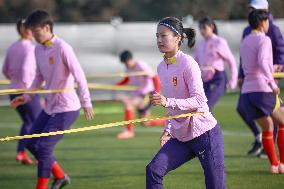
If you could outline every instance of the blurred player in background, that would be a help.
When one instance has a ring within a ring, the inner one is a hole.
[[[17,30],[20,36],[20,39],[14,43],[8,48],[4,62],[3,67],[3,73],[8,80],[10,80],[9,89],[25,89],[30,87],[35,77],[36,73],[35,46],[32,41],[33,39],[32,33],[30,29],[25,27],[24,24],[25,20],[20,18],[17,22]],[[17,111],[23,123],[20,130],[20,135],[28,135],[33,123],[37,117],[41,110],[39,95],[34,95],[31,101],[16,108],[16,112]],[[28,156],[25,151],[26,147],[26,139],[22,139],[24,140],[19,140],[17,150],[16,160],[24,164],[31,164],[32,160]],[[21,96],[21,94],[14,95],[10,95],[10,100],[12,100],[18,96]]]
[[[125,65],[126,69],[126,73],[145,72],[145,75],[129,76],[126,77],[116,85],[123,85],[128,84],[132,86],[138,87],[138,90],[134,92],[130,95],[123,95],[118,98],[123,102],[125,111],[125,121],[131,120],[135,118],[135,111],[137,110],[140,117],[146,117],[150,116],[150,109],[151,105],[149,99],[150,93],[155,91],[159,92],[161,87],[160,86],[160,81],[157,75],[153,71],[145,62],[135,59],[130,51],[126,50],[120,54],[120,61]],[[134,124],[131,123],[126,126],[126,129],[117,135],[117,138],[121,139],[134,138]],[[149,121],[142,123],[146,126],[158,126],[164,124],[164,120],[152,120],[154,121]]]
[[[274,71],[277,72],[283,71],[282,70],[284,63],[284,42],[280,29],[275,25],[273,21],[273,17],[271,13],[269,13],[269,28],[267,33],[266,34],[271,40],[272,44],[273,60]],[[237,110],[240,115],[248,127],[249,127],[253,134],[255,138],[252,148],[248,151],[248,155],[258,156],[262,158],[263,158],[267,157],[263,149],[262,148],[261,139],[262,141],[262,135],[259,129],[254,120],[250,119],[249,115],[244,114],[240,109],[239,105],[238,104]],[[249,6],[249,12],[250,12],[254,10],[262,10],[269,11],[269,6],[267,0],[251,0]],[[244,78],[244,75],[242,67],[242,61],[240,58],[239,77],[238,81],[239,85],[241,89]],[[243,32],[242,39],[243,39],[251,33],[253,29],[252,29],[250,25],[245,28]],[[274,131],[274,137],[276,140],[277,128],[279,128],[275,126]]]
[[[86,120],[91,120],[94,115],[89,91],[85,75],[77,58],[71,46],[60,38],[54,35],[53,30],[53,20],[46,11],[38,10],[30,14],[25,24],[31,29],[34,37],[39,44],[36,47],[35,52],[37,67],[36,77],[30,88],[39,88],[45,81],[45,89],[50,90],[61,89],[59,90],[68,89],[64,92],[45,94],[45,105],[44,109],[36,119],[31,129],[30,134],[46,133],[70,129],[70,128],[79,115],[82,105]],[[52,136],[28,139],[27,143],[27,147],[38,161],[38,173],[36,189],[47,189],[50,175],[52,173],[54,180],[51,187],[53,189],[58,189],[70,184],[70,179],[65,173],[55,158],[53,153],[56,145],[62,140],[63,134]],[[17,107],[30,101],[32,95],[25,95],[16,97],[11,103],[12,107]],[[78,84],[79,98],[74,87],[74,82]]]
[[[200,66],[202,73],[202,79],[204,83],[204,89],[206,96],[208,100],[208,105],[212,113],[212,111],[214,106],[218,101],[225,93],[227,88],[234,89],[237,85],[237,67],[235,59],[230,49],[226,40],[218,35],[217,28],[215,21],[208,17],[206,17],[199,20],[199,25],[200,31],[204,39],[200,41],[197,45],[195,52],[195,58]],[[225,71],[225,64],[228,64],[230,68],[231,76],[228,82],[227,77]]]
[[[269,27],[269,13],[264,10],[254,10],[249,15],[249,24],[253,30],[242,42],[240,48],[240,53],[242,61],[242,66],[244,73],[244,79],[239,102],[239,107],[241,112],[249,116],[251,120],[256,120],[262,129],[262,144],[271,164],[270,172],[274,174],[280,173],[284,173],[284,109],[283,104],[279,97],[280,90],[277,85],[273,77],[273,53],[271,39],[265,35],[268,31]],[[274,126],[273,121],[279,124],[278,137],[277,141],[280,157],[280,164],[278,161],[275,147],[273,134]]]

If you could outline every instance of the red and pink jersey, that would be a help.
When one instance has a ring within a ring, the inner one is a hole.
[[[147,75],[139,76],[129,76],[128,79],[129,79],[128,84],[134,86],[138,87],[138,91],[136,91],[135,90],[134,95],[141,95],[139,94],[145,95],[153,91],[154,91],[154,87],[152,77],[153,79],[154,74],[152,69],[151,69],[149,65],[142,61],[136,61],[136,65],[135,67],[130,69],[128,68],[126,69],[126,73],[139,72],[143,72],[147,73]]]

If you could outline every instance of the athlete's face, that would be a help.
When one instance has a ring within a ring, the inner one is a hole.
[[[181,39],[182,38],[178,35],[177,35],[171,30],[167,27],[159,25],[157,28],[156,38],[157,40],[157,45],[158,47],[160,52],[165,53],[169,53],[175,51],[179,47],[179,43]]]
[[[132,58],[128,60],[125,62],[126,67],[130,69],[134,68],[136,66],[136,62],[135,62],[134,58]]]
[[[213,25],[209,25],[205,24],[206,25],[200,25],[199,27],[201,35],[205,38],[211,37],[213,33],[214,26]]]
[[[268,20],[263,21],[263,28],[265,33],[267,33],[269,28],[269,20],[267,19]]]
[[[48,40],[50,39],[51,31],[49,25],[46,25],[42,26],[37,26],[31,27],[31,30],[33,35],[35,39],[38,43],[43,43]]]

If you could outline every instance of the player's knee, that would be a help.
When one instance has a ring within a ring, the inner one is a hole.
[[[34,155],[36,156],[37,154],[37,149],[36,144],[32,141],[34,140],[30,139],[28,140],[27,140],[26,144],[26,148]]]
[[[157,178],[158,177],[163,177],[164,175],[164,174],[161,168],[159,168],[159,167],[156,163],[152,162],[150,162],[146,167],[146,173],[147,177]]]

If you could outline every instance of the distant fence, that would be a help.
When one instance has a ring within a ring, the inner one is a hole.
[[[161,55],[156,46],[156,39],[155,35],[156,31],[156,23],[150,22],[139,22],[137,23],[124,23],[114,26],[109,23],[92,23],[70,24],[65,24],[59,23],[55,25],[55,33],[72,45],[87,76],[92,76],[99,73],[106,73],[119,72],[123,71],[123,66],[120,64],[117,56],[119,52],[125,49],[132,50],[137,58],[142,59],[148,63],[154,70],[161,60]],[[217,21],[217,24],[220,36],[224,37],[228,42],[236,58],[237,62],[239,61],[239,46],[243,28],[247,25],[247,21]],[[14,24],[0,24],[0,67],[2,65],[6,49],[13,42],[18,39]],[[114,99],[119,92],[102,91],[92,92],[94,99]],[[280,20],[276,20],[275,22],[284,33],[284,19]],[[96,80],[96,82],[112,83],[116,82],[119,78],[115,78],[113,79],[101,80]],[[191,27],[194,27],[198,33],[197,40],[200,40],[197,24],[193,23]],[[183,49],[189,53],[193,51],[183,47]],[[0,79],[4,78],[1,72],[0,74]]]

